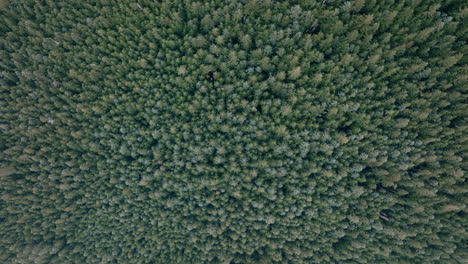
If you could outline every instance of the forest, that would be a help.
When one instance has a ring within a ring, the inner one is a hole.
[[[206,0],[149,0],[127,1],[95,0],[9,0],[0,3],[0,262],[7,264],[121,263],[130,264],[212,263],[217,264],[329,263],[410,264],[455,264],[468,262],[466,158],[467,154],[467,34],[468,5],[462,0]]]

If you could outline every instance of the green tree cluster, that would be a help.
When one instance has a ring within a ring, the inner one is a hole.
[[[464,263],[468,260],[466,163],[467,146],[467,5],[458,0],[361,0],[355,1],[333,0],[228,0],[222,1],[142,0],[136,1],[13,0],[0,11],[0,263],[165,263],[266,263]]]

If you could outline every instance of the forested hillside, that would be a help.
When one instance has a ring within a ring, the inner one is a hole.
[[[208,1],[12,0],[1,2],[0,19],[0,262],[5,264],[30,263],[91,263],[160,264],[183,263],[257,264],[284,263],[454,264],[468,261],[466,160],[467,154],[467,5],[460,0],[361,0],[353,1],[331,0],[214,0]]]

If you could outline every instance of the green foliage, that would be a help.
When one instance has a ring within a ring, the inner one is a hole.
[[[88,1],[16,0],[0,11],[0,181],[0,263],[393,263],[464,263],[467,259],[466,126],[466,21],[467,7],[460,1],[364,1],[256,1],[120,1],[98,0]]]

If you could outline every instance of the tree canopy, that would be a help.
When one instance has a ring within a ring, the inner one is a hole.
[[[467,45],[467,6],[458,0],[357,0],[287,0],[133,1],[12,0],[0,10],[0,263],[237,263],[464,263],[467,259],[467,188],[465,180],[467,145]]]

